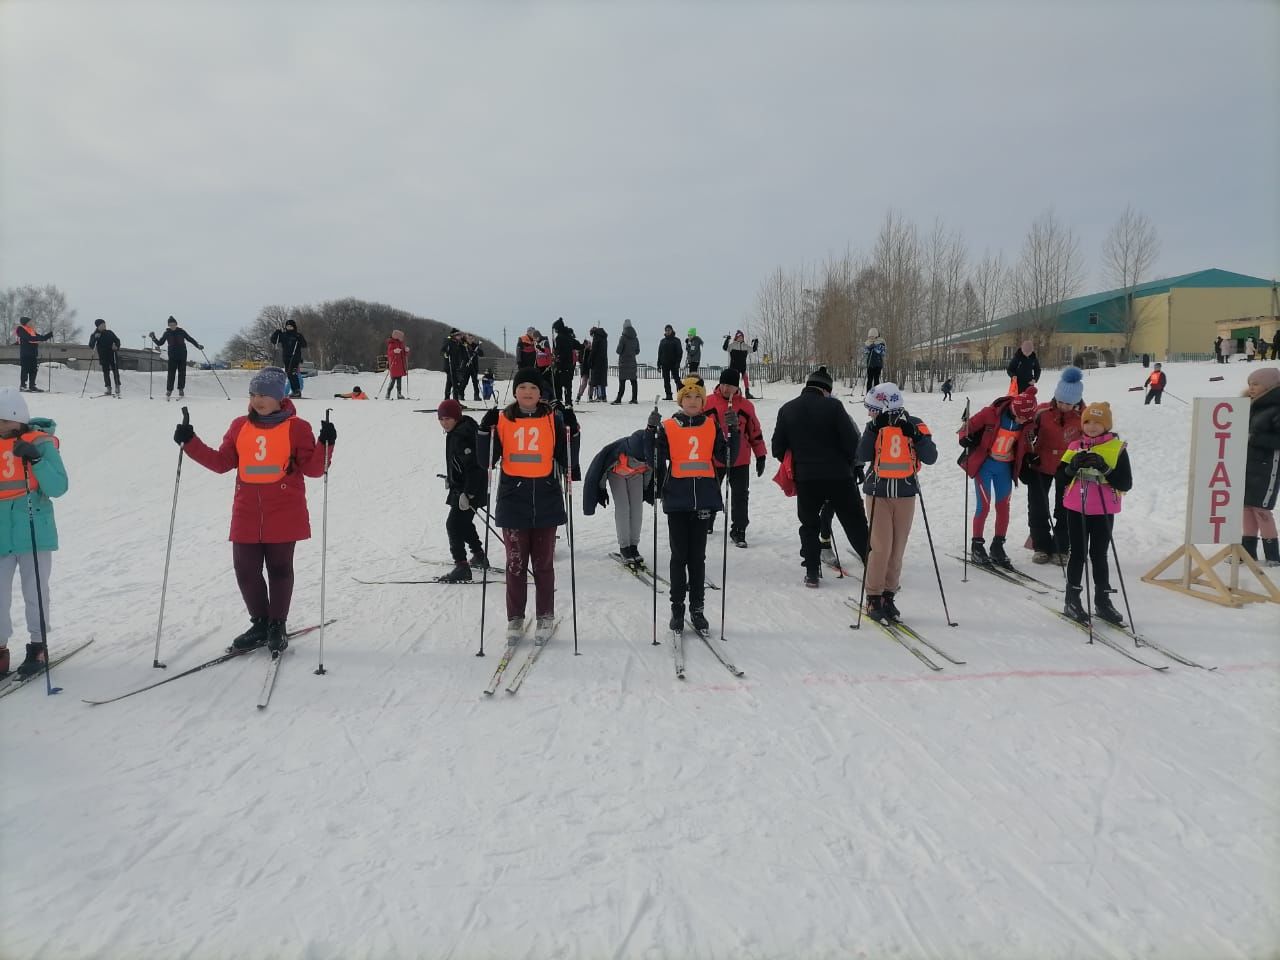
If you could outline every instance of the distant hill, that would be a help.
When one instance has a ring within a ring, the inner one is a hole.
[[[440,321],[417,316],[388,305],[347,298],[311,306],[270,305],[263,308],[258,317],[229,340],[218,356],[225,361],[279,361],[279,350],[269,341],[272,332],[283,327],[286,320],[293,319],[307,342],[302,358],[323,370],[344,363],[370,370],[376,369],[377,357],[384,355],[386,342],[392,330],[403,330],[410,350],[412,367],[441,370],[440,349],[453,327]],[[496,359],[508,356],[498,345],[482,337],[480,341],[486,359]]]

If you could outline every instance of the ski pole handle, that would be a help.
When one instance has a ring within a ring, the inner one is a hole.
[[[189,411],[188,407],[184,406],[181,409],[183,417],[183,426],[189,425],[190,420],[189,415]]]

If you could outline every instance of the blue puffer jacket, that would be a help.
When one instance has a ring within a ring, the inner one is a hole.
[[[31,496],[37,548],[40,552],[58,550],[58,539],[52,498],[62,496],[68,490],[68,480],[60,453],[52,438],[56,428],[54,421],[44,418],[32,418],[29,429],[50,435],[33,441],[42,452],[42,458],[30,467],[38,482],[38,488]],[[31,536],[26,496],[19,496],[0,501],[0,555],[31,553]],[[17,477],[21,479],[22,465],[21,459],[15,459],[13,466]],[[0,463],[0,473],[8,466]]]
[[[646,447],[645,430],[638,430],[628,436],[614,441],[602,449],[593,459],[586,474],[582,499],[583,513],[588,516],[594,515],[596,508],[607,506],[609,502],[608,474],[617,462],[620,455],[624,454],[634,463],[649,463],[649,453]],[[652,503],[652,468],[646,473],[644,488],[645,501]]]

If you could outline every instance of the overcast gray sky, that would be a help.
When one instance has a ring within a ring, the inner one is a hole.
[[[1163,244],[1158,276],[1215,266],[1268,277],[1280,270],[1280,5],[1272,0],[1193,3],[533,3],[247,2],[0,0],[0,286],[57,283],[86,322],[106,316],[127,341],[174,314],[202,341],[218,345],[268,303],[303,304],[348,295],[387,303],[494,337],[563,315],[576,327],[634,319],[648,353],[663,322],[716,334],[743,325],[767,272],[869,245],[890,206],[928,227],[936,216],[962,231],[976,254],[989,247],[1015,257],[1030,220],[1050,205],[1081,236],[1093,289],[1102,288],[1098,253],[1106,230],[1128,202],[1152,218]]]

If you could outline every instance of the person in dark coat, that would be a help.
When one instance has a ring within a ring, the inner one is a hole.
[[[1222,348],[1224,338],[1221,335],[1215,338],[1213,345],[1213,350],[1216,363],[1224,363],[1224,358]]]
[[[458,329],[452,329],[443,349],[449,394],[461,404],[465,399],[466,388],[469,377],[469,360],[467,347],[464,341],[464,336]]]
[[[672,400],[672,380],[679,386],[680,380],[679,372],[683,356],[683,348],[680,340],[675,334],[673,326],[669,324],[664,327],[664,334],[659,344],[657,356],[657,365],[663,376],[665,397],[668,401]]]
[[[608,341],[608,334],[602,327],[595,327],[592,332],[590,385],[596,399],[600,401],[607,401],[607,386],[609,362]]]
[[[441,402],[436,410],[439,423],[446,434],[445,453],[447,495],[446,502],[450,509],[445,524],[451,556],[455,565],[452,571],[440,578],[441,582],[452,583],[472,582],[472,567],[488,567],[487,558],[474,524],[476,512],[487,505],[487,464],[482,464],[478,456],[478,427],[475,421],[463,414],[461,404],[450,397]],[[468,562],[467,547],[471,554]]]
[[[583,394],[590,389],[591,357],[591,343],[595,328],[593,327],[589,329],[587,337],[580,343],[577,358],[580,377],[576,394],[576,401],[581,401]],[[593,402],[595,398],[593,389],[588,395],[588,402]]]
[[[477,336],[467,334],[464,338],[468,359],[467,372],[473,394],[473,400],[479,403],[482,399],[479,378],[479,367],[480,361],[484,356],[484,351]]]
[[[120,396],[121,382],[118,359],[118,353],[121,343],[118,336],[107,327],[105,319],[97,319],[95,323],[95,330],[90,335],[88,345],[97,351],[99,363],[104,377],[104,396],[112,393],[111,373],[114,373],[115,396]]]
[[[295,399],[302,398],[302,379],[298,372],[302,359],[302,352],[307,346],[306,338],[298,331],[297,323],[291,318],[285,321],[283,328],[273,331],[270,339],[272,343],[278,345],[281,351],[282,361],[281,365],[287,374],[290,386],[290,398]]]
[[[1246,460],[1242,546],[1256,561],[1258,542],[1261,537],[1265,560],[1269,566],[1280,566],[1280,542],[1273,513],[1280,487],[1280,367],[1264,367],[1250,372],[1245,393],[1250,399],[1249,433]]]
[[[1022,341],[1020,348],[1009,362],[1006,373],[1011,379],[1008,395],[1012,396],[1025,392],[1029,384],[1039,381],[1041,373],[1041,366],[1035,351],[1033,342],[1029,339]]]
[[[645,503],[653,503],[653,471],[649,466],[645,430],[638,430],[628,436],[614,440],[597,453],[588,468],[583,486],[582,500],[584,516],[593,516],[597,507],[609,506],[611,496],[614,504],[615,529],[619,544],[619,554],[625,563],[643,569],[645,562],[639,551]]]
[[[20,347],[19,353],[20,365],[20,390],[28,392],[43,392],[36,384],[39,362],[39,343],[52,339],[53,333],[37,334],[33,322],[30,317],[21,317],[14,333]]]
[[[697,333],[696,327],[690,327],[687,331],[687,335],[684,342],[685,356],[687,367],[687,373],[691,376],[698,376],[700,367],[702,349],[704,344],[703,340]]]
[[[190,342],[203,352],[203,347],[190,336],[178,323],[174,317],[170,316],[164,333],[157,339],[154,332],[148,333],[156,347],[167,346],[168,356],[166,383],[166,400],[171,396],[176,381],[179,397],[184,397],[187,363],[186,343]],[[276,342],[277,331],[272,336],[272,343]]]
[[[637,404],[638,385],[637,381],[638,371],[637,359],[640,348],[638,336],[630,320],[626,318],[616,346],[618,360],[619,390],[613,405],[621,404],[625,386],[629,382],[631,386],[631,404]]]
[[[571,406],[574,401],[573,392],[573,381],[576,367],[575,358],[579,345],[574,330],[567,326],[561,317],[552,325],[553,333],[552,347],[554,356],[552,378],[552,396],[566,406]]]
[[[821,567],[820,514],[824,504],[830,502],[856,554],[865,562],[867,546],[867,521],[864,506],[856,485],[862,478],[856,457],[860,435],[843,404],[831,395],[834,380],[824,366],[810,374],[800,395],[782,406],[778,414],[771,442],[773,457],[781,461],[789,454],[796,487],[797,512],[800,523],[800,553],[806,571],[805,584],[810,587],[818,587]]]

